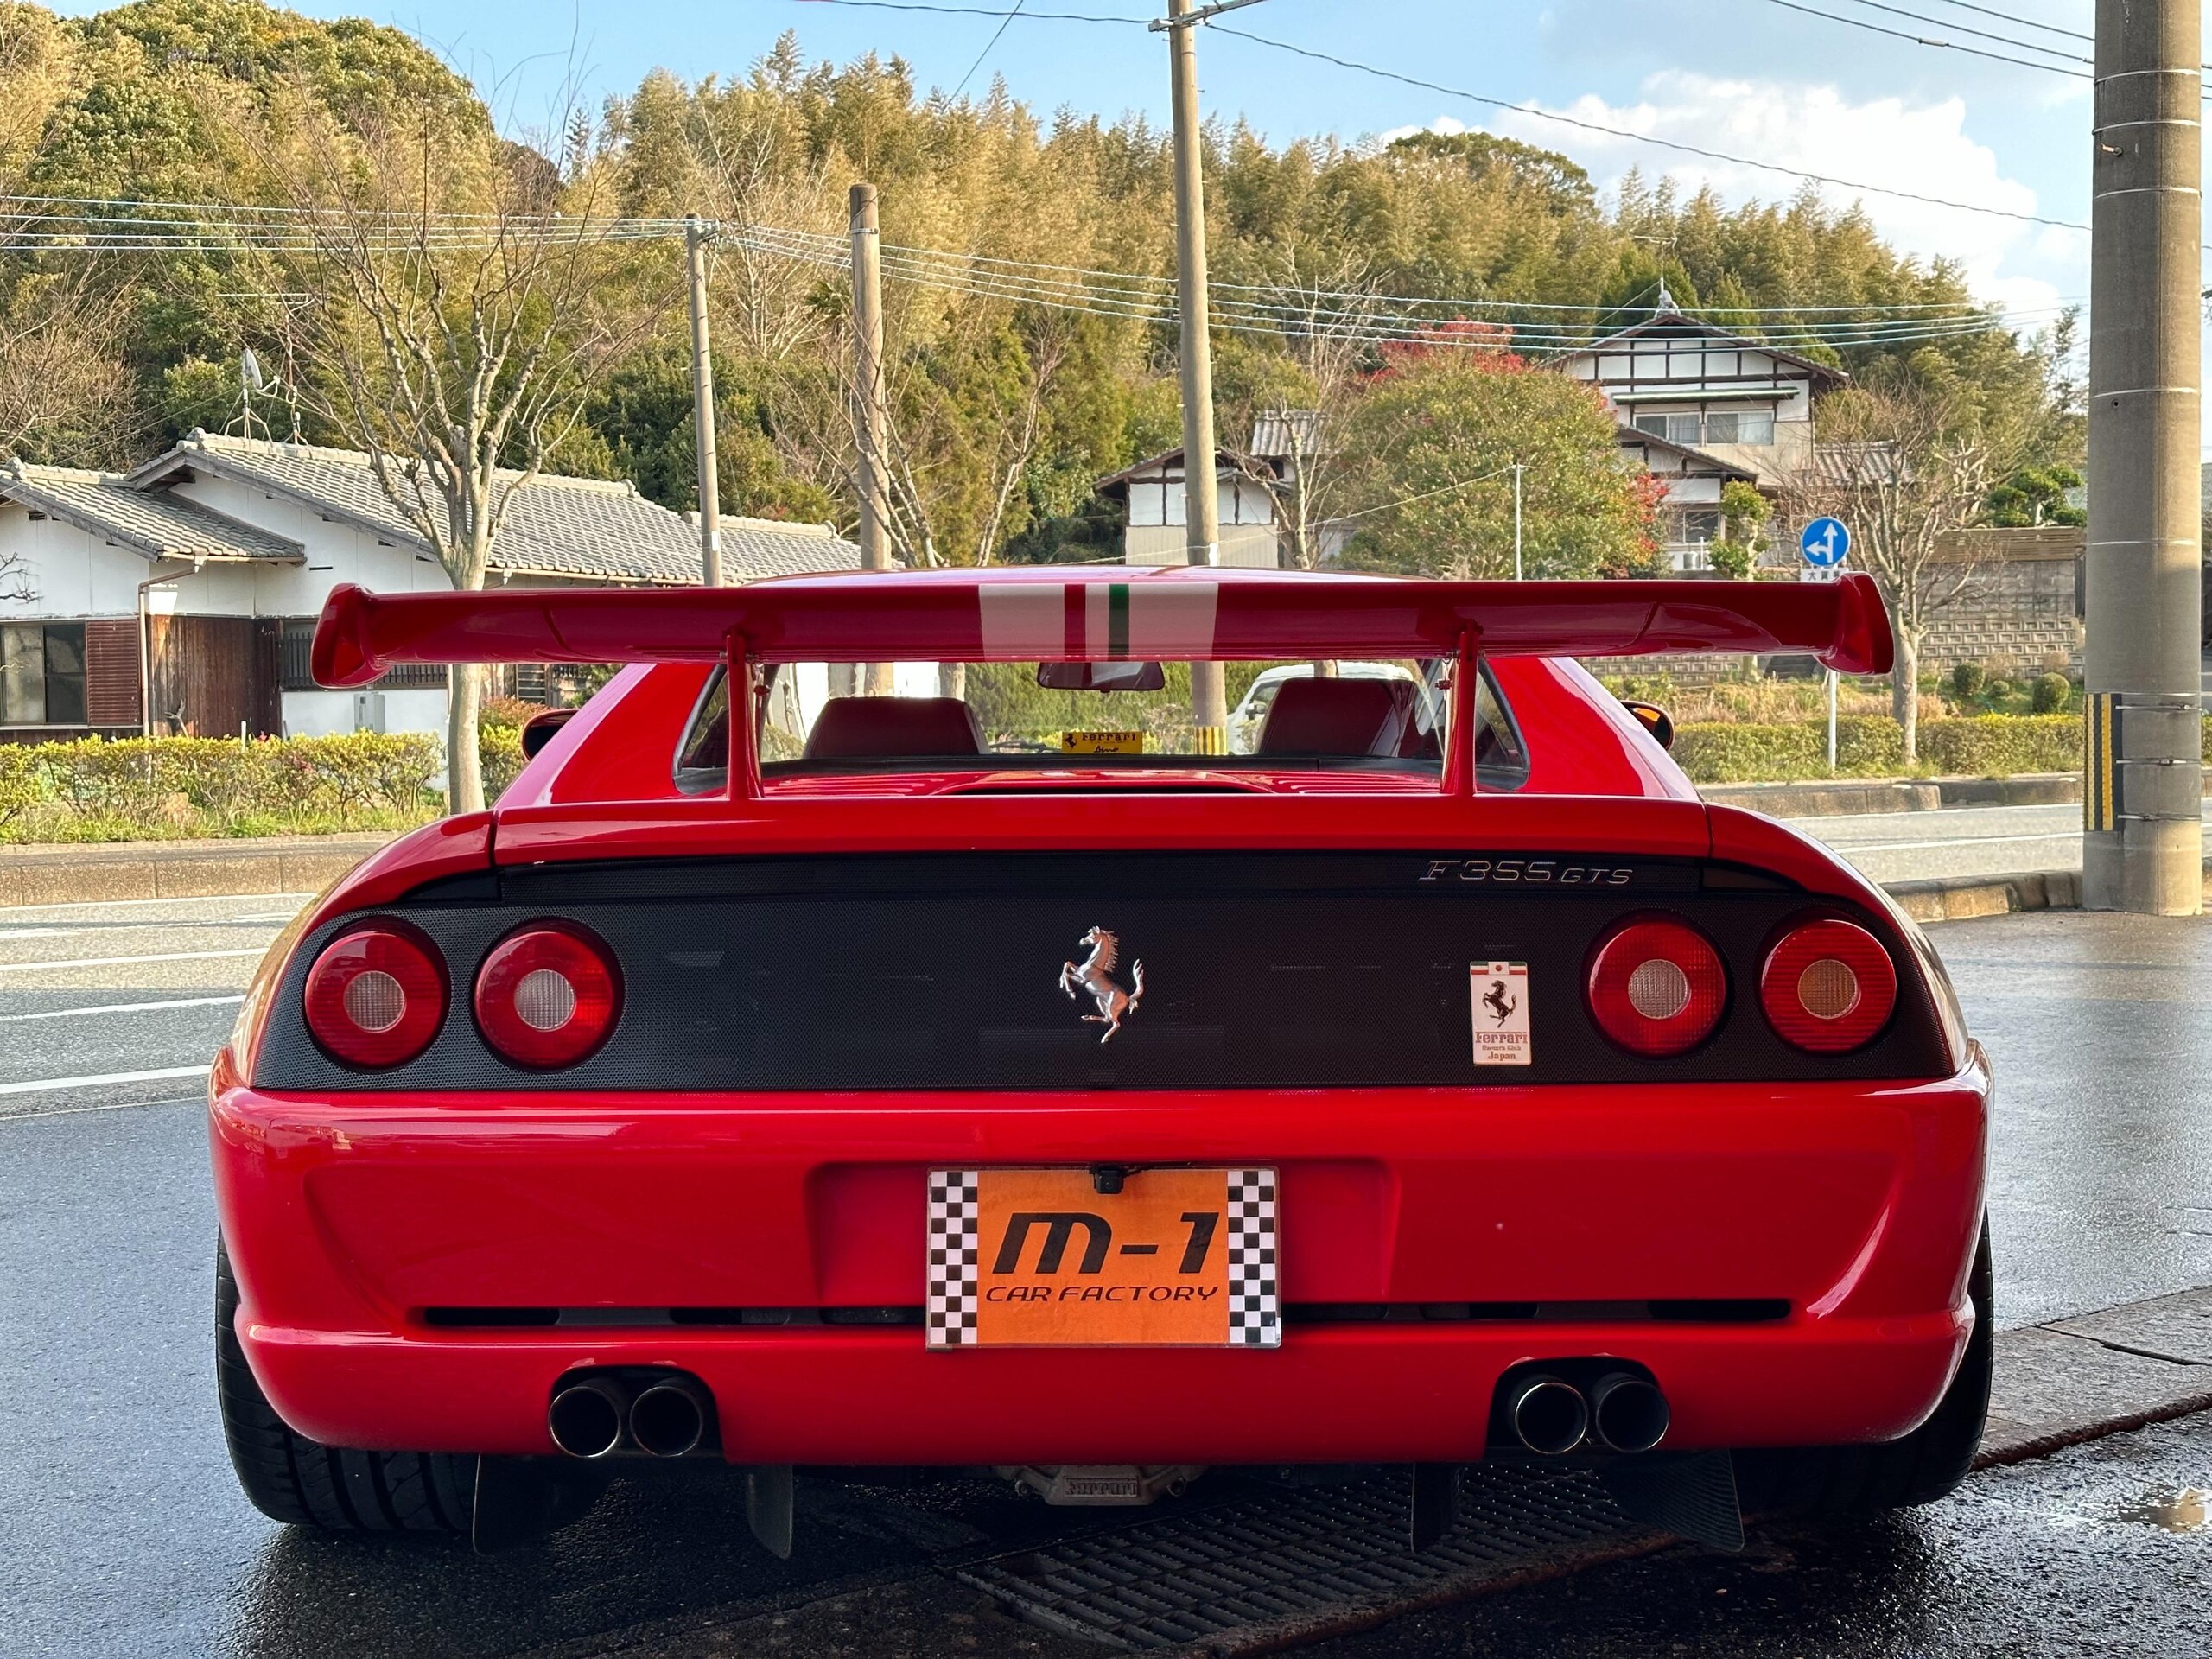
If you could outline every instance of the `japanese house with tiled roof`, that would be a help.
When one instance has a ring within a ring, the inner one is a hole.
[[[1842,371],[1682,314],[1662,287],[1652,317],[1556,359],[1555,368],[1595,385],[1615,414],[1624,460],[1647,467],[1667,487],[1661,510],[1667,548],[1677,571],[1707,569],[1705,548],[1719,533],[1720,489],[1733,478],[1751,482],[1771,498],[1781,494],[1813,461],[1815,404],[1828,392],[1848,384]]]
[[[442,590],[449,584],[429,546],[383,493],[365,454],[355,451],[195,434],[127,475],[0,461],[0,741],[104,733],[310,734],[358,729],[443,731],[444,671],[402,668],[364,692],[322,690],[307,673],[307,643],[328,589],[343,582],[384,592]],[[628,483],[543,475],[518,490],[493,548],[493,585],[687,584],[700,580],[698,532],[693,521],[646,500]],[[724,517],[720,528],[726,569],[734,581],[857,568],[857,550],[827,527]]]

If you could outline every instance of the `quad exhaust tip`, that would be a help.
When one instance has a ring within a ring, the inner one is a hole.
[[[1664,1395],[1655,1383],[1630,1373],[1612,1373],[1600,1379],[1590,1393],[1591,1427],[1597,1442],[1609,1449],[1624,1453],[1639,1453],[1651,1450],[1663,1440],[1670,1423],[1670,1411]]]
[[[642,1390],[630,1407],[628,1419],[631,1438],[640,1449],[654,1457],[683,1458],[697,1448],[705,1436],[710,1407],[703,1389],[690,1377],[677,1374]]]
[[[1589,1429],[1590,1410],[1580,1391],[1560,1377],[1541,1374],[1526,1379],[1517,1388],[1510,1404],[1510,1417],[1515,1434],[1527,1449],[1543,1456],[1562,1456],[1580,1446]]]
[[[631,1402],[630,1390],[611,1377],[586,1377],[563,1387],[553,1397],[548,1413],[548,1429],[556,1447],[570,1456],[588,1459],[607,1457],[620,1447]]]
[[[1670,1410],[1663,1392],[1649,1378],[1631,1372],[1618,1371],[1603,1374],[1586,1391],[1558,1375],[1537,1374],[1520,1379],[1507,1401],[1509,1419],[1516,1438],[1527,1450],[1545,1457],[1565,1456],[1588,1442],[1603,1450],[1631,1455],[1650,1451],[1662,1441],[1670,1424]]]

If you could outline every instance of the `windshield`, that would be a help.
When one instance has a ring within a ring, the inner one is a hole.
[[[1189,662],[1122,664],[906,663],[873,666],[798,663],[756,671],[763,696],[759,741],[764,779],[820,772],[1137,769],[1359,770],[1440,775],[1447,743],[1448,664],[1435,661],[1224,662],[1226,728],[1200,728],[1192,719]],[[721,788],[727,772],[728,688],[719,671],[695,714],[680,753],[678,782],[689,791]],[[1485,670],[1477,691],[1478,783],[1487,789],[1513,788],[1526,772],[1525,756],[1510,718]]]

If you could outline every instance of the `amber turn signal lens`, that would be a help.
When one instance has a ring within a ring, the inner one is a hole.
[[[1632,919],[1607,936],[1592,956],[1586,989],[1592,1017],[1606,1037],[1633,1053],[1656,1058],[1683,1053],[1704,1040],[1718,1024],[1727,1005],[1727,976],[1718,954],[1704,936],[1685,924],[1662,918]]]
[[[531,1069],[556,1069],[577,1064],[598,1049],[613,1030],[620,1014],[622,987],[611,950],[595,936],[569,923],[539,923],[511,935],[493,948],[479,973],[473,1000],[479,1027],[491,1048],[514,1065]]]
[[[342,1065],[365,1069],[386,1069],[416,1058],[429,1044],[443,1023],[448,991],[445,967],[435,944],[404,923],[380,921],[346,933],[325,947],[308,972],[303,1008],[308,1029],[319,1045]]]
[[[1897,988],[1895,967],[1883,945],[1862,927],[1839,918],[1821,918],[1794,927],[1770,950],[1761,974],[1761,1004],[1770,1026],[1785,1042],[1811,1053],[1840,1053],[1864,1046],[1884,1030],[1894,1008]]]

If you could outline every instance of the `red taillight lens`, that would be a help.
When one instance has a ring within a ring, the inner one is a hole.
[[[1727,977],[1717,952],[1703,936],[1682,923],[1646,918],[1624,924],[1603,941],[1592,957],[1587,977],[1587,995],[1593,1018],[1607,1037],[1634,1053],[1654,1058],[1681,1054],[1703,1041],[1719,1023],[1727,1001]]]
[[[574,1065],[596,1050],[613,1030],[620,1012],[620,982],[611,951],[596,937],[566,923],[534,925],[502,940],[487,956],[477,977],[474,1001],[480,1029],[494,1051],[515,1065],[536,1070]]]
[[[308,971],[304,993],[304,1012],[308,1028],[319,1045],[340,1063],[360,1068],[385,1069],[412,1060],[429,1045],[443,1022],[448,990],[443,962],[435,945],[404,922],[381,921],[345,934],[323,949]]]
[[[1851,922],[1830,918],[1810,922],[1790,930],[1770,951],[1761,975],[1761,1001],[1769,1024],[1785,1042],[1812,1053],[1838,1053],[1862,1047],[1882,1031],[1895,1007],[1897,974],[1890,955],[1872,935]]]

